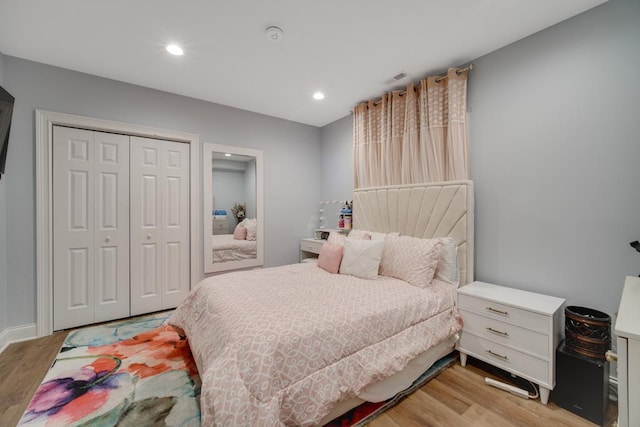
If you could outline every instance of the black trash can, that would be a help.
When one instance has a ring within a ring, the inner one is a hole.
[[[611,317],[605,313],[590,308],[574,306],[569,306],[565,308],[565,344],[568,349],[581,355],[601,360],[605,360],[605,354],[611,347]]]

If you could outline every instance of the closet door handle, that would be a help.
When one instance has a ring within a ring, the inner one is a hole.
[[[151,233],[147,234],[146,238],[149,239],[151,239],[152,235],[150,234]]]
[[[110,236],[106,236],[105,240],[106,242],[110,242],[111,238]]]

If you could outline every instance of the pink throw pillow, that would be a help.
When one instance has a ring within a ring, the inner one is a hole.
[[[238,240],[246,240],[247,236],[247,228],[243,227],[240,227],[238,224],[235,229],[233,235],[233,239]]]
[[[344,248],[342,246],[324,243],[321,248],[318,260],[317,265],[328,272],[334,274],[338,274],[343,255]]]

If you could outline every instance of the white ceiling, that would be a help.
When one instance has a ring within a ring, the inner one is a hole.
[[[357,102],[378,97],[385,92],[469,61],[601,4],[604,0],[250,0],[116,0],[102,1],[72,0],[0,0],[0,53],[170,92],[315,126],[323,126],[348,114]],[[284,39],[278,43],[267,41],[264,30],[273,24],[284,29]],[[186,53],[181,57],[172,56],[163,49],[168,42],[180,43]],[[327,97],[321,101],[312,100],[312,93],[323,90]],[[408,76],[398,83],[391,79],[401,71]]]

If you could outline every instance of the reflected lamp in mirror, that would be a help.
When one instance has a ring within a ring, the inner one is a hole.
[[[257,267],[263,265],[264,255],[263,180],[263,166],[262,151],[246,148],[203,143],[203,172],[204,216],[204,274],[231,270]]]

